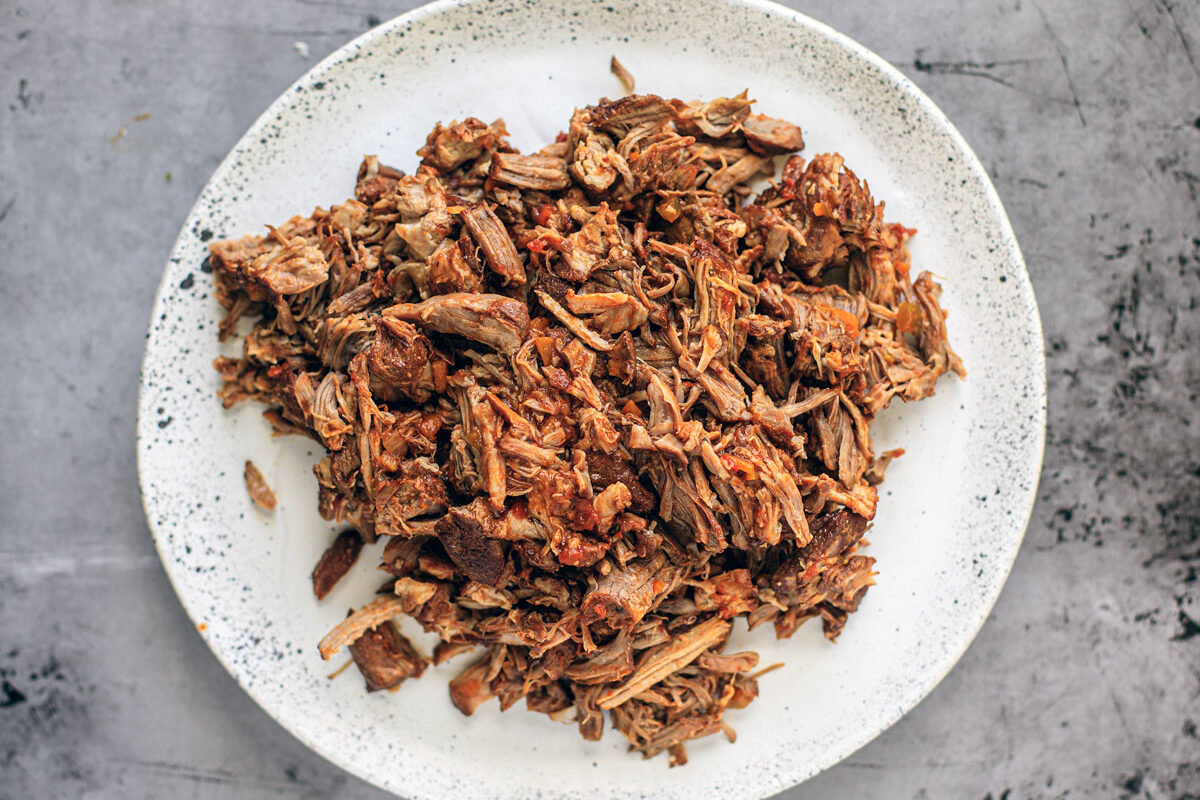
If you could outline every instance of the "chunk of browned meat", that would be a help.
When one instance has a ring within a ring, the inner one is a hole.
[[[617,482],[623,483],[630,490],[631,498],[629,510],[636,514],[644,516],[653,513],[657,506],[657,497],[643,485],[632,468],[628,460],[615,455],[597,451],[590,451],[587,455],[587,461],[591,483],[596,490],[602,490]]]
[[[494,180],[521,188],[544,191],[561,190],[571,185],[565,158],[535,154],[525,155],[506,153],[496,153],[492,159],[489,175]]]
[[[476,118],[470,117],[460,122],[455,121],[445,128],[439,123],[428,136],[425,145],[416,152],[423,158],[423,163],[433,167],[442,172],[449,172],[466,161],[477,158],[500,141],[503,133],[503,126],[489,126]]]
[[[611,627],[630,627],[636,624],[653,608],[655,599],[664,596],[675,588],[680,571],[668,562],[666,556],[660,551],[649,558],[634,560],[621,569],[614,569],[600,579],[594,588],[584,595],[582,603],[584,621],[605,620]]]
[[[565,237],[558,246],[559,257],[551,262],[551,268],[563,279],[576,282],[586,281],[605,258],[611,256],[614,245],[621,241],[615,212],[604,202],[582,225],[579,230]]]
[[[804,144],[801,128],[789,122],[759,114],[750,114],[742,122],[742,132],[751,148],[759,153],[772,156],[803,150]]]
[[[326,281],[329,273],[329,264],[321,250],[309,243],[307,239],[298,235],[289,237],[272,228],[273,235],[279,242],[254,258],[249,267],[248,274],[260,282],[277,295],[291,295],[301,293]]]
[[[313,591],[318,600],[324,599],[342,577],[352,568],[358,557],[363,543],[361,534],[356,529],[348,529],[340,533],[323,553],[312,573]]]
[[[369,205],[373,204],[391,193],[404,175],[402,171],[380,164],[377,156],[367,155],[364,159],[359,169],[355,193],[358,200]]]
[[[810,529],[813,537],[811,542],[800,551],[803,556],[811,560],[838,556],[852,548],[863,537],[869,521],[844,507],[821,515],[810,522]]]
[[[472,580],[491,586],[497,585],[507,568],[505,547],[502,541],[487,536],[477,515],[487,513],[482,506],[476,505],[471,507],[452,508],[437,524],[435,528],[439,540],[450,557],[462,572]]]
[[[465,258],[461,240],[444,242],[427,260],[429,287],[433,294],[446,294],[462,292],[478,293],[483,291],[482,273]]]
[[[395,688],[406,679],[420,677],[429,662],[427,658],[418,653],[409,640],[401,634],[395,623],[389,620],[366,632],[348,648],[356,665],[365,679],[368,691],[390,690]]]
[[[816,574],[816,565],[826,559],[835,558],[852,549],[862,537],[868,525],[867,519],[845,508],[840,508],[816,517],[810,523],[811,541],[777,569],[771,577],[772,587],[778,592],[791,594],[800,590],[804,581],[812,579]]]
[[[397,318],[382,317],[376,329],[374,340],[368,351],[368,367],[372,377],[386,382],[396,389],[414,398],[428,396],[420,390],[430,388],[429,383],[430,360],[432,355],[432,346],[427,337],[409,323]]]
[[[434,297],[417,304],[402,303],[389,307],[382,312],[384,318],[408,321],[440,333],[455,334],[487,345],[503,353],[510,354],[520,348],[529,326],[529,311],[523,302],[500,295],[488,294],[453,293]]]
[[[665,122],[674,116],[675,111],[672,105],[655,95],[629,95],[614,101],[603,101],[590,109],[590,123],[596,127],[623,138],[631,129],[644,126],[652,127]]]
[[[694,596],[697,607],[703,610],[716,609],[721,617],[727,619],[747,614],[759,606],[757,590],[747,569],[733,569],[721,573],[696,586]]]
[[[601,534],[606,534],[616,520],[618,515],[628,507],[631,501],[631,492],[624,484],[619,482],[610,485],[595,496],[593,503],[597,518],[596,523],[596,531]]]
[[[489,267],[500,277],[502,284],[519,286],[525,284],[526,278],[524,267],[511,237],[503,224],[492,209],[484,202],[462,210],[461,217],[465,226],[482,251]]]
[[[624,331],[616,340],[616,344],[607,354],[607,371],[610,376],[619,380],[623,383],[628,384],[632,381],[636,373],[636,351],[632,337],[629,331]]]
[[[744,90],[742,93],[732,98],[720,98],[707,102],[694,102],[688,105],[679,116],[680,127],[686,132],[694,130],[713,138],[721,138],[735,131],[748,116],[752,101],[748,99],[747,94]]]
[[[442,513],[449,505],[449,497],[441,473],[434,464],[426,459],[414,459],[401,464],[398,476],[380,479],[375,488],[375,516],[376,532],[380,535],[414,535],[407,521],[418,517]]]

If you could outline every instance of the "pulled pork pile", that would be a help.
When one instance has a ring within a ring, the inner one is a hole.
[[[939,374],[964,369],[948,344],[938,286],[926,272],[912,279],[906,241],[914,231],[882,221],[883,208],[837,154],[790,156],[769,188],[754,197],[747,184],[775,175],[775,160],[804,146],[798,126],[754,113],[743,95],[691,103],[638,94],[577,110],[556,143],[524,156],[507,144],[504,124],[468,119],[432,130],[411,176],[366,157],[359,170],[355,198],[256,235],[212,244],[210,260],[226,315],[219,332],[226,339],[241,317],[257,317],[241,358],[218,358],[226,407],[248,398],[271,404],[265,415],[278,432],[310,435],[328,451],[315,469],[323,518],[350,523],[313,574],[321,597],[356,559],[361,542],[386,537],[382,567],[392,577],[376,599],[352,614],[319,644],[325,659],[347,645],[371,689],[394,688],[429,664],[392,621],[405,614],[440,638],[431,662],[477,653],[450,686],[451,701],[466,715],[491,698],[576,722],[585,739],[600,738],[605,714],[645,757],[667,750],[672,764],[686,762],[683,741],[730,729],[721,716],[755,698],[757,653],[722,653],[735,616],[787,636],[817,615],[833,640],[872,583],[874,559],[856,551],[876,507],[876,488],[891,454],[873,454],[869,425],[894,396],[909,402],[932,394]]]

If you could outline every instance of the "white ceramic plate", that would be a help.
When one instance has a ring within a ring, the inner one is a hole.
[[[281,96],[251,128],[212,177],[184,226],[159,289],[143,367],[138,430],[139,465],[146,512],[164,565],[184,605],[218,658],[254,700],[308,746],[351,772],[401,795],[423,798],[627,798],[763,798],[811,776],[861,747],[923,698],[961,656],[989,612],[1018,550],[1033,500],[1043,446],[1045,389],[1041,331],[1035,299],[1004,210],[977,159],[933,103],[882,59],[829,28],[781,7],[756,0],[644,3],[633,0],[479,0],[437,2],[382,25],[337,51]],[[920,229],[912,248],[915,266],[943,276],[951,340],[972,373],[966,382],[945,377],[933,399],[889,410],[874,429],[879,450],[902,445],[909,452],[889,469],[868,551],[878,559],[879,580],[834,646],[812,622],[790,641],[775,642],[768,629],[738,633],[732,647],[750,646],[787,667],[762,678],[760,700],[726,717],[740,733],[734,746],[717,736],[689,744],[690,765],[669,771],[663,758],[641,761],[612,730],[598,743],[584,743],[574,729],[517,707],[502,715],[492,703],[465,719],[447,702],[446,681],[461,664],[435,669],[395,694],[367,694],[353,671],[331,682],[314,644],[349,608],[364,603],[380,580],[376,549],[365,552],[354,572],[320,605],[312,598],[308,574],[334,529],[316,514],[312,463],[321,455],[309,441],[273,438],[254,405],[224,412],[215,397],[218,307],[201,266],[209,239],[243,234],[352,195],[355,170],[364,152],[409,171],[417,165],[414,151],[437,120],[504,117],[517,147],[537,148],[563,129],[573,108],[621,91],[607,67],[613,53],[637,76],[639,90],[688,99],[732,94],[748,87],[760,110],[802,124],[809,154],[837,149],[887,204],[887,217]],[[242,481],[242,463],[249,457],[262,469],[282,501],[272,515],[253,508]]]

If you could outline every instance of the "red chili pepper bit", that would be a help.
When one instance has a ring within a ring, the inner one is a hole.
[[[526,519],[528,516],[528,502],[524,499],[518,499],[513,505],[510,512],[515,519],[522,520]]]
[[[572,510],[572,526],[577,530],[593,530],[597,527],[598,521],[598,516],[592,503],[586,500],[578,500]]]

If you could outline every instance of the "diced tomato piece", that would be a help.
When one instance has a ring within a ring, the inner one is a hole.
[[[909,301],[905,301],[900,304],[897,311],[896,320],[897,330],[903,333],[916,333],[921,327],[923,321],[920,307],[915,303]]]
[[[753,463],[747,460],[737,456],[726,454],[722,454],[721,459],[722,463],[726,468],[732,472],[739,472],[748,480],[755,480],[757,476],[757,471]]]
[[[571,514],[572,527],[577,530],[595,530],[599,520],[598,515],[592,503],[588,500],[580,499],[574,504]]]
[[[834,306],[830,306],[832,313],[841,323],[844,329],[851,335],[857,335],[858,329],[858,321],[856,317],[848,311]]]

